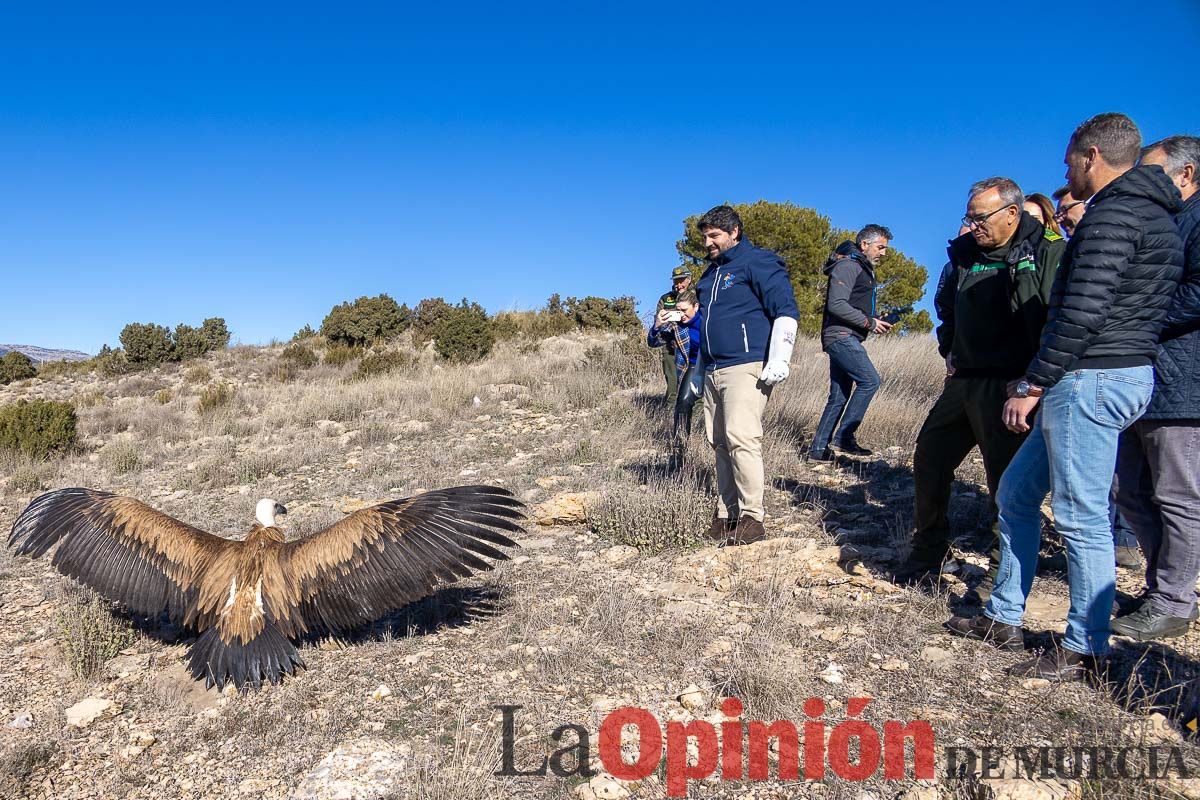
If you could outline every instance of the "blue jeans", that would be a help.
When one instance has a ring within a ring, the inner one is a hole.
[[[998,491],[1001,560],[994,587],[984,613],[1000,623],[1020,626],[1034,576],[1041,538],[1041,503],[1051,493],[1056,529],[1066,544],[1070,603],[1063,647],[1081,654],[1104,655],[1108,653],[1112,605],[1115,595],[1115,568],[1109,501],[1120,433],[1140,417],[1150,402],[1154,377],[1152,366],[1071,371],[1044,395],[1030,434],[1005,472]]]
[[[810,448],[811,453],[818,454],[828,448],[831,440],[840,445],[852,445],[856,443],[856,431],[861,424],[873,397],[880,385],[880,379],[862,343],[852,335],[831,341],[824,349],[830,360],[830,392]]]

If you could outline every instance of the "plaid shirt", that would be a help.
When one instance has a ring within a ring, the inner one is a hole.
[[[652,326],[648,342],[651,347],[668,346],[674,351],[674,358],[677,371],[681,376],[688,369],[690,357],[691,341],[687,326],[676,323],[670,323],[660,328]]]

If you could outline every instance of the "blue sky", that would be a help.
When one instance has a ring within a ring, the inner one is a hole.
[[[665,290],[683,217],[724,201],[778,200],[815,207],[844,228],[879,221],[896,231],[895,245],[937,272],[973,179],[1007,173],[1028,190],[1049,192],[1061,184],[1063,146],[1074,125],[1093,113],[1117,109],[1133,116],[1148,139],[1200,129],[1192,49],[1200,36],[1200,1],[1166,0],[1139,5],[1109,0],[1072,5],[1028,2],[898,4],[868,1],[813,9],[803,4],[438,4],[413,11],[401,4],[255,4],[255,10],[205,3],[203,15],[164,14],[162,5],[56,5],[53,17],[0,12],[0,168],[5,194],[0,223],[0,341],[95,351],[129,321],[190,322],[223,315],[238,341],[284,339],[341,300],[384,291],[409,304],[427,296],[470,297],[491,310],[540,305],[548,295],[633,294],[646,303]]]

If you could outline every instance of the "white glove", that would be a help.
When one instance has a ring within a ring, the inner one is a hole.
[[[764,367],[759,378],[768,386],[773,386],[786,380],[790,372],[790,367],[786,361],[778,360],[780,361],[769,361]]]
[[[786,380],[790,373],[790,360],[794,346],[797,328],[797,320],[789,317],[779,317],[773,323],[766,364],[759,378],[767,385],[772,386]]]

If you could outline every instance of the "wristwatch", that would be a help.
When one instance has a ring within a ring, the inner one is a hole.
[[[1027,380],[1022,379],[1017,384],[1014,392],[1016,397],[1020,398],[1037,397],[1043,396],[1044,392],[1043,388],[1029,383]]]

